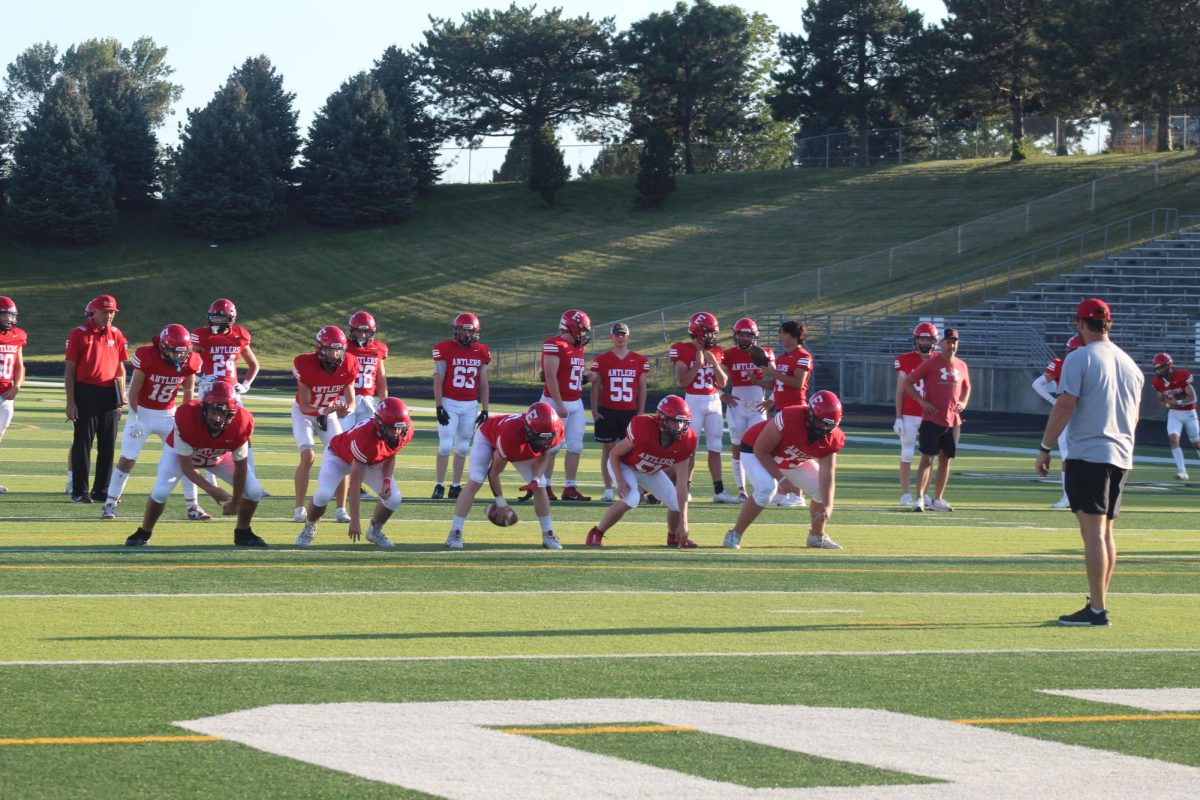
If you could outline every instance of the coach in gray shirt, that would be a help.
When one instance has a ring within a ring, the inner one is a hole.
[[[1048,419],[1036,463],[1037,472],[1044,477],[1048,472],[1051,448],[1045,443],[1054,441],[1067,427],[1066,493],[1079,522],[1085,549],[1085,559],[1090,592],[1089,602],[1080,611],[1059,617],[1060,624],[1076,626],[1108,626],[1106,596],[1115,565],[1116,553],[1113,529],[1126,476],[1133,465],[1134,438],[1144,377],[1137,364],[1108,338],[1112,322],[1110,307],[1102,300],[1094,297],[1078,304],[1076,325],[1084,346],[1067,355],[1063,364],[1059,396]]]

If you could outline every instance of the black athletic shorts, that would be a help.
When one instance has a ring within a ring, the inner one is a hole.
[[[1107,463],[1098,463],[1068,458],[1065,462],[1065,490],[1073,512],[1081,511],[1086,514],[1103,515],[1108,519],[1115,519],[1119,513],[1121,496],[1128,471]]]
[[[637,412],[630,410],[616,410],[599,406],[597,410],[603,417],[594,421],[594,441],[601,443],[616,443],[625,437],[628,426]]]
[[[918,429],[918,442],[920,452],[924,455],[935,456],[940,452],[952,459],[956,456],[957,446],[961,430],[960,426],[951,427],[943,426],[929,420],[922,420]]]

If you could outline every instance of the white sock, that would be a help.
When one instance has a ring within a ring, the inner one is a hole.
[[[347,515],[348,513],[344,507],[338,507],[335,513],[339,515]]]
[[[543,517],[539,515],[538,519],[542,532],[545,533],[552,531],[552,523],[551,516],[548,515]]]
[[[465,525],[465,517],[455,515],[452,519],[451,530],[457,530],[462,531]]]
[[[121,471],[114,466],[108,489],[108,498],[114,502],[120,498],[123,493],[124,489],[129,478],[129,473]]]
[[[183,495],[188,506],[193,506],[198,505],[198,495],[196,485],[186,478],[181,479]]]
[[[740,458],[734,458],[731,456],[730,460],[731,466],[731,470],[734,480],[739,492],[744,491],[745,484],[744,471],[742,468]]]
[[[1186,466],[1183,452],[1181,447],[1178,447],[1171,450],[1171,453],[1178,471],[1182,472],[1186,471]]]
[[[564,483],[564,488],[570,488],[576,486],[576,480],[565,480]]]

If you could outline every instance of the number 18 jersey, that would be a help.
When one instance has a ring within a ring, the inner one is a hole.
[[[442,362],[447,366],[442,377],[442,396],[449,399],[472,402],[479,399],[478,378],[482,368],[490,363],[490,351],[487,345],[476,341],[466,348],[458,341],[452,339],[436,343],[432,349],[432,357],[435,363]]]

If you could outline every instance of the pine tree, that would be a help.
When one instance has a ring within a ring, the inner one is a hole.
[[[100,239],[111,231],[115,222],[114,185],[112,173],[105,161],[102,145],[85,94],[74,81],[60,77],[46,94],[19,137],[14,152],[14,162],[8,193],[7,215],[13,230],[26,236],[89,244]]]
[[[368,73],[362,72],[345,82],[328,100],[311,125],[300,172],[306,217],[315,223],[329,225],[373,224],[398,221],[410,214],[415,194],[415,182],[408,166],[408,154],[403,133],[389,107],[385,94]]]
[[[651,123],[645,127],[643,148],[639,157],[639,168],[636,185],[638,193],[637,204],[644,208],[654,207],[664,203],[670,193],[676,191],[674,139],[664,125]]]
[[[107,162],[112,170],[116,188],[115,198],[118,203],[137,205],[147,203],[158,189],[158,147],[145,104],[128,72],[118,69],[108,69],[96,75],[89,83],[90,104]]]
[[[504,160],[498,170],[493,170],[492,182],[527,182],[530,175],[530,164],[532,136],[528,128],[521,127],[515,132],[506,151]]]
[[[391,45],[376,62],[371,74],[385,94],[394,119],[403,129],[407,142],[410,171],[415,179],[418,191],[424,192],[434,185],[444,169],[438,162],[440,147],[445,138],[442,122],[425,111],[433,102],[431,92],[426,88],[422,77],[425,71],[417,56]]]
[[[299,113],[292,107],[296,94],[283,91],[283,77],[278,74],[268,57],[262,54],[255,58],[249,58],[229,76],[240,83],[245,90],[247,109],[260,123],[265,156],[271,173],[285,186],[292,184],[295,161],[300,151],[301,139],[297,123]]]
[[[552,127],[544,124],[530,142],[530,154],[528,188],[539,193],[547,204],[554,204],[558,192],[565,184],[570,176],[570,170],[566,165]]]

